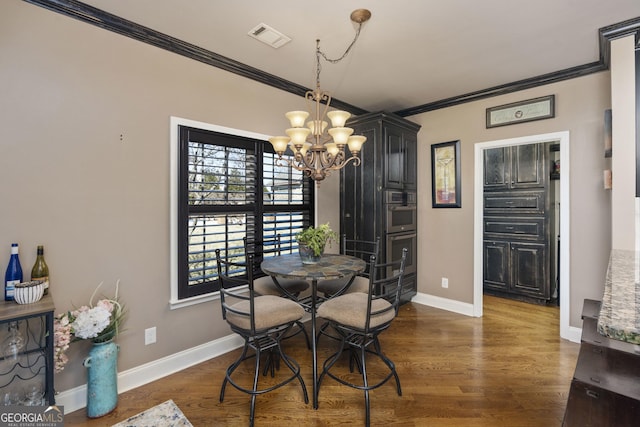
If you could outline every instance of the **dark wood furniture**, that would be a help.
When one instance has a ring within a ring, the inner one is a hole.
[[[486,293],[539,303],[544,303],[550,299],[555,276],[551,263],[555,261],[554,216],[554,186],[550,180],[550,167],[549,144],[540,143],[486,149],[484,155],[484,241],[483,245],[484,289]]]
[[[14,388],[19,389],[28,381],[43,377],[44,399],[50,406],[55,404],[53,349],[53,336],[54,332],[53,321],[55,308],[52,297],[50,292],[37,303],[20,305],[12,301],[0,301],[0,328],[4,331],[0,338],[0,343],[5,337],[4,329],[12,322],[18,322],[19,330],[25,341],[25,345],[18,357],[15,361],[5,359],[4,355],[0,355],[0,360],[7,363],[2,363],[2,369],[0,373],[0,390],[4,393]]]
[[[580,351],[569,395],[562,427],[614,427],[637,426],[640,419],[640,356],[635,345],[606,337],[597,332],[597,319],[600,308],[600,301],[585,300],[582,313],[583,325]]]
[[[373,241],[379,237],[381,241],[379,258],[384,262],[390,262],[393,257],[390,247],[395,242],[406,242],[410,252],[407,271],[405,275],[401,302],[408,302],[417,292],[417,272],[415,268],[417,257],[415,246],[417,238],[417,227],[414,223],[414,229],[399,233],[388,233],[386,224],[388,212],[385,205],[385,194],[390,191],[411,192],[415,194],[417,187],[417,136],[420,126],[394,114],[381,112],[362,115],[350,120],[347,125],[355,129],[354,133],[366,136],[367,140],[363,146],[361,153],[362,164],[358,167],[346,167],[341,170],[341,217],[340,232],[352,240],[364,240]]]

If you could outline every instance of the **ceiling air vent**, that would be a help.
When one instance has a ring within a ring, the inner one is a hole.
[[[261,23],[254,28],[248,32],[248,35],[264,43],[269,45],[274,48],[278,48],[288,43],[291,39],[273,28],[263,23]]]

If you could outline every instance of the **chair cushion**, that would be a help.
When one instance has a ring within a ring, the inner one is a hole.
[[[278,296],[282,295],[282,292],[274,282],[271,276],[266,276],[254,279],[254,291],[261,295],[273,295]],[[309,283],[303,280],[287,279],[282,279],[278,278],[278,283],[291,294],[296,295],[304,291],[309,288]]]
[[[368,294],[357,292],[342,295],[328,300],[322,303],[317,311],[317,316],[340,324],[359,329],[364,329],[366,321],[367,311]],[[394,319],[395,315],[395,310],[391,309],[383,313],[371,317],[370,327],[377,327],[387,323]],[[372,300],[372,312],[393,306],[387,300],[381,299]]]
[[[299,320],[304,316],[305,312],[303,308],[297,303],[288,299],[271,295],[259,296],[254,298],[255,322],[256,330],[262,330],[271,328]],[[251,326],[249,317],[250,305],[249,301],[245,300],[232,305],[233,309],[247,313],[247,316],[227,311],[227,321],[232,324],[244,330],[250,330]]]
[[[336,294],[348,281],[352,277],[345,278],[319,281],[317,287],[318,292],[322,293],[328,296]],[[353,281],[350,286],[346,289],[344,293],[352,293],[354,292],[369,293],[369,279],[362,276],[355,276]]]

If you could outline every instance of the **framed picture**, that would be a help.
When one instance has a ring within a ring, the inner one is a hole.
[[[460,166],[460,140],[435,144],[431,145],[432,190],[432,208],[461,208],[461,193],[460,189],[461,183],[460,175],[461,171]]]
[[[551,118],[555,117],[555,95],[551,95],[494,107],[486,109],[486,128],[489,128],[514,124],[531,121]]]
[[[604,117],[604,148],[605,158],[609,158],[612,157],[612,109],[606,109]]]

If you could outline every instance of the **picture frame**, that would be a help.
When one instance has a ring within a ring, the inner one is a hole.
[[[612,156],[612,109],[607,109],[604,113],[604,154],[605,158],[611,158]]]
[[[432,193],[432,208],[461,208],[461,181],[460,140],[431,144]]]
[[[486,128],[490,128],[515,124],[551,118],[555,117],[555,94],[522,101],[493,107],[486,109]]]

